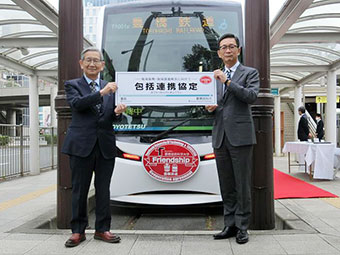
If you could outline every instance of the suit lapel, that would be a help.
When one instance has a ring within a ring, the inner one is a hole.
[[[237,82],[243,73],[244,69],[242,65],[240,64],[237,68],[234,75],[233,74],[232,81],[233,81]]]
[[[82,94],[82,95],[86,95],[91,93],[91,90],[89,86],[84,77],[84,75],[79,81],[79,88]]]
[[[79,89],[82,96],[87,95],[92,93],[92,92],[89,85],[86,80],[84,76],[83,77],[79,79]],[[97,114],[98,114],[98,112],[96,108],[94,107],[96,106],[91,106],[92,111]]]
[[[223,100],[223,95],[224,97],[223,91],[223,87],[224,85],[218,80],[216,80],[217,92],[217,100],[218,102]]]

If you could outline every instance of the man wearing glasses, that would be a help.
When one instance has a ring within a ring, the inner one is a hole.
[[[217,82],[217,105],[210,105],[205,108],[210,112],[214,112],[215,119],[212,134],[212,143],[216,157],[216,162],[224,211],[224,221],[225,227],[221,232],[214,235],[214,239],[224,239],[236,236],[236,242],[240,244],[248,243],[249,238],[247,230],[249,225],[251,213],[251,186],[252,154],[253,146],[256,142],[255,131],[251,111],[251,104],[256,101],[259,90],[259,75],[257,70],[253,68],[244,66],[237,60],[240,53],[239,39],[234,34],[225,34],[218,41],[219,46],[218,55],[222,60],[225,66],[222,70],[214,70],[214,76]]]
[[[114,94],[117,89],[117,85],[113,82],[109,83],[99,78],[99,74],[103,69],[105,64],[101,52],[96,48],[87,48],[81,54],[81,59],[79,63],[83,71],[83,77],[65,82],[65,88],[67,99],[72,111],[72,121],[68,128],[62,149],[62,152],[70,156],[70,165],[72,177],[72,217],[71,221],[72,235],[65,243],[65,247],[75,247],[85,240],[85,229],[88,225],[87,208],[87,199],[93,171],[95,172],[95,176],[94,183],[96,191],[96,218],[94,238],[100,240],[111,243],[116,243],[120,242],[120,237],[110,232],[111,217],[110,206],[110,193],[109,188],[114,166],[116,150],[115,143],[115,137],[113,127],[113,121],[117,121],[122,118],[121,114],[126,110],[126,106],[122,104],[115,106],[115,98]]]

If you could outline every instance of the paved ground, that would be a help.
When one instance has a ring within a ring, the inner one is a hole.
[[[285,224],[293,226],[295,230],[250,231],[250,242],[244,245],[236,244],[235,239],[216,241],[212,240],[212,234],[217,231],[179,231],[113,230],[121,235],[123,241],[119,244],[108,244],[93,239],[93,230],[88,231],[87,240],[76,248],[66,249],[63,244],[70,235],[70,230],[63,230],[35,229],[36,226],[45,221],[55,213],[56,203],[56,170],[43,173],[38,176],[29,176],[0,183],[0,254],[120,254],[158,254],[193,254],[197,255],[224,254],[256,254],[260,255],[271,254],[340,254],[340,199],[287,199],[275,201],[275,210],[279,216],[285,219]],[[340,195],[340,173],[334,181],[309,180],[308,176],[293,167],[292,175],[311,183],[335,194]],[[282,171],[287,171],[287,158],[283,157],[274,158],[274,167]]]

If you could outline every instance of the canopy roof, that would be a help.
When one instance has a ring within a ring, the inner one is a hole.
[[[325,76],[329,70],[340,70],[340,0],[304,0],[300,1],[294,0],[288,0],[284,5],[271,25],[270,29],[271,35],[270,41],[271,51],[270,55],[271,65],[271,81],[272,87],[277,87],[281,89],[281,93],[287,92],[291,87],[305,85],[305,89],[311,93],[321,86],[324,86],[326,82]]]
[[[280,88],[281,93],[287,92],[295,86],[308,85],[304,88],[318,88],[325,83],[325,76],[328,70],[340,70],[340,0],[287,0],[270,27],[270,39],[271,51],[270,55],[271,65],[271,81],[272,87]],[[58,24],[58,12],[49,4],[43,0],[0,0],[0,69],[12,70],[29,75],[37,75],[43,79],[57,82],[58,54],[58,42],[57,38]],[[84,46],[92,45],[89,41],[84,40]]]
[[[43,0],[0,0],[0,69],[13,70],[28,75],[37,75],[44,80],[57,81],[58,55],[58,12],[48,3]],[[92,45],[90,42],[85,40],[83,45],[88,46]]]

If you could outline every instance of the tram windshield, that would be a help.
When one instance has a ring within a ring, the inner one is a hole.
[[[185,72],[210,71],[222,67],[221,62],[217,55],[217,40],[223,33],[232,33],[238,35],[242,41],[242,28],[241,9],[239,5],[224,4],[220,6],[202,6],[197,4],[180,6],[167,4],[158,5],[129,5],[129,8],[119,8],[113,6],[105,8],[102,47],[106,64],[103,74],[104,80],[115,81],[115,72],[119,71],[162,72]],[[211,133],[212,125],[212,116],[204,110],[203,106],[179,106],[140,106],[129,107],[123,117],[123,121],[114,125],[115,131],[119,134],[135,132],[158,133],[178,125],[172,132],[180,132]],[[125,84],[118,84],[119,87]]]

